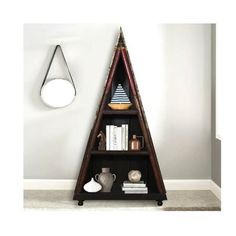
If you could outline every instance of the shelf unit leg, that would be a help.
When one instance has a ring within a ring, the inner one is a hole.
[[[79,200],[78,203],[79,206],[83,206],[83,200]]]

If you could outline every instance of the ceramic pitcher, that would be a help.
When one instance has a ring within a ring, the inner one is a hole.
[[[99,183],[102,185],[102,189],[101,192],[110,192],[114,181],[115,181],[116,177],[116,175],[111,173],[110,172],[110,168],[102,168],[102,172],[99,174],[97,174],[96,173],[95,178],[98,182]]]

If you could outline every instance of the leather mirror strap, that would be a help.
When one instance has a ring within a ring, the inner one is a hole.
[[[42,88],[46,82],[47,78],[49,72],[54,58],[57,50],[59,49],[61,51],[62,57],[67,69],[70,79],[75,91],[75,96],[76,94],[76,88],[71,74],[69,68],[65,57],[62,49],[60,45],[56,45],[56,46],[52,55],[51,59],[49,63],[49,65],[46,72],[41,88],[42,90]]]

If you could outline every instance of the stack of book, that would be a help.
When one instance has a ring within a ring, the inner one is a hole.
[[[123,124],[119,127],[120,126],[110,125],[106,125],[106,149],[107,151],[122,150],[128,150],[128,124]]]
[[[145,181],[140,181],[135,183],[128,181],[124,181],[122,187],[122,192],[123,190],[125,194],[146,194],[148,193],[148,189],[146,185],[147,184],[143,182]]]

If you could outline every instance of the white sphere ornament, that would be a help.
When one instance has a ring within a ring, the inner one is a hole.
[[[139,182],[140,181],[142,176],[140,171],[138,170],[132,170],[128,172],[128,178],[130,182]]]
[[[75,98],[76,94],[75,88],[71,82],[65,79],[51,79],[42,86],[41,91],[41,98],[44,103],[48,106],[54,108],[59,108],[67,106],[72,103]]]
[[[83,187],[86,192],[97,192],[101,190],[102,188],[102,186],[98,183],[95,181],[94,182],[94,178],[91,178],[91,180],[83,186]]]

